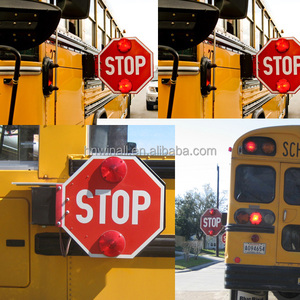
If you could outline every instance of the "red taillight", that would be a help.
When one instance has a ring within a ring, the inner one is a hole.
[[[245,150],[250,153],[254,153],[257,149],[257,144],[253,141],[249,140],[251,141],[246,142],[245,145]]]
[[[290,47],[290,45],[289,41],[283,38],[281,38],[277,40],[275,44],[275,47],[278,52],[283,53],[287,51]]]
[[[253,212],[252,214],[251,212],[250,219],[250,223],[254,225],[259,225],[262,221],[262,217],[261,213],[257,212]]]
[[[130,51],[131,47],[132,47],[131,42],[131,41],[125,38],[123,38],[117,43],[117,47],[120,52],[125,53],[129,51]]]
[[[280,79],[276,84],[277,87],[276,87],[279,93],[287,93],[290,89],[290,83],[285,79]]]
[[[109,257],[115,257],[121,254],[123,251],[125,247],[125,238],[120,232],[112,230],[104,233],[100,236],[99,241],[99,245],[100,253],[101,253]]]
[[[132,85],[131,81],[130,81],[127,79],[122,79],[119,83],[119,89],[121,92],[125,94],[125,93],[129,93],[132,89]]]
[[[120,158],[116,157],[110,157],[105,160],[102,163],[100,167],[100,171],[103,178],[105,180],[108,182],[115,183],[121,182],[123,180],[127,173],[127,166],[125,162],[125,161]]]
[[[234,259],[235,263],[240,263],[241,259],[238,257],[237,257]]]

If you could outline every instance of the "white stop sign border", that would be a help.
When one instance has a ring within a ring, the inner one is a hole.
[[[157,185],[160,189],[160,219],[159,217],[160,224],[159,228],[143,243],[131,254],[121,254],[114,258],[133,258],[143,249],[160,233],[164,230],[165,222],[165,199],[166,195],[165,186],[164,182],[156,177],[151,169],[144,164],[138,157],[134,156],[117,156],[125,161],[128,160],[134,160],[140,167]],[[76,242],[90,257],[108,258],[103,254],[95,254],[90,252],[80,241],[74,234],[65,224],[65,218],[66,212],[65,208],[66,190],[66,186],[76,177],[80,174],[83,169],[87,166],[94,160],[105,160],[111,156],[92,156],[62,185],[62,191],[61,222],[61,226]]]
[[[144,84],[140,86],[137,90],[131,91],[130,90],[129,94],[136,94],[140,92],[148,83],[153,77],[154,75],[154,67],[153,52],[141,42],[138,38],[134,37],[124,37],[129,40],[133,40],[137,41],[140,45],[142,47],[149,53],[150,57],[150,64],[151,72],[149,77],[145,80]],[[103,81],[109,88],[109,89],[113,91],[113,93],[118,94],[122,94],[122,92],[121,91],[117,91],[112,88],[110,84],[106,83],[108,82],[102,78],[101,73],[100,56],[104,54],[107,50],[111,44],[122,39],[123,37],[121,38],[116,38],[112,39],[98,55],[98,76],[102,82]]]
[[[256,77],[272,94],[280,94],[280,92],[276,90],[271,90],[273,89],[269,88],[268,84],[266,84],[264,80],[263,81],[259,75],[259,60],[258,58],[259,56],[270,43],[279,39],[280,38],[273,38],[271,39],[270,39],[256,55]],[[285,40],[292,40],[296,42],[299,46],[300,48],[300,44],[299,42],[296,38],[292,37],[284,37]],[[294,94],[298,92],[300,88],[300,83],[296,90],[290,91],[288,91],[287,94]],[[271,74],[270,76],[272,76]]]

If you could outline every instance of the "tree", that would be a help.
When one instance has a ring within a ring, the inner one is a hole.
[[[217,197],[209,183],[203,186],[203,191],[202,193],[197,189],[192,190],[187,192],[182,196],[177,196],[175,200],[175,234],[178,235],[184,236],[186,240],[189,240],[191,236],[196,235],[197,239],[200,240],[204,234],[200,228],[200,218],[203,213],[209,208],[216,207],[217,203]],[[226,210],[224,191],[223,195],[220,199],[220,206],[222,210]]]

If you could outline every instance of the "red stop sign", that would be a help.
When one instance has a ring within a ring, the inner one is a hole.
[[[291,37],[292,38],[286,38],[270,39],[266,45],[256,54],[256,76],[266,87],[269,91],[276,94],[281,93],[295,94],[299,90],[300,86],[300,43],[295,38]]]
[[[88,254],[93,257],[116,256],[120,258],[132,258],[137,254],[164,229],[165,184],[137,157],[108,157],[93,156],[63,184],[57,194],[57,210],[56,219],[58,223],[82,248]],[[124,168],[120,170],[115,162],[110,165],[113,160],[120,162]],[[117,254],[108,255],[105,251],[115,250]],[[111,169],[115,175],[110,174]]]
[[[222,215],[218,209],[212,208],[211,209],[207,209],[201,217],[200,222],[200,227],[203,232],[207,235],[212,236],[217,236],[220,232],[222,229]]]
[[[134,94],[139,92],[153,77],[153,53],[135,37],[129,38],[114,39],[99,53],[98,60],[98,76],[109,88],[113,93],[130,93]]]

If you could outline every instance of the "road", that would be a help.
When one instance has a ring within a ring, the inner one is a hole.
[[[137,94],[136,94],[132,100],[131,109],[131,118],[158,118],[158,110],[148,111],[146,108],[146,88],[144,88]]]
[[[188,272],[176,271],[175,278],[175,300],[197,300],[201,299],[210,300],[230,300],[230,294],[229,290],[224,289],[224,275],[225,265],[223,261],[221,261],[209,266],[205,268],[199,270],[189,271]],[[270,300],[277,300],[272,293],[269,293],[268,298]]]

